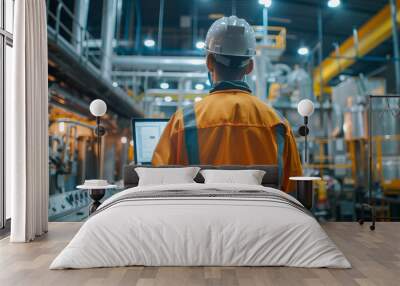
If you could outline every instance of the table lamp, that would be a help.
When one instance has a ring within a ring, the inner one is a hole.
[[[304,119],[304,125],[302,125],[299,129],[299,133],[300,135],[305,137],[305,147],[304,158],[304,162],[307,163],[308,159],[308,147],[307,136],[309,133],[308,122],[308,118],[313,114],[314,110],[314,105],[312,101],[308,99],[302,99],[298,104],[297,108],[298,112]]]
[[[107,110],[107,106],[105,102],[102,100],[98,99],[91,101],[89,109],[92,115],[96,117],[96,127],[94,131],[94,132],[97,137],[97,142],[98,156],[97,165],[98,177],[100,180],[101,174],[100,175],[101,154],[101,137],[106,134],[104,133],[106,132],[104,126],[101,125],[101,121],[100,118],[105,114]]]
[[[104,116],[107,110],[107,105],[103,100],[98,99],[91,101],[89,109],[92,115],[96,117],[96,127],[94,132],[97,137],[97,141],[98,157],[97,164],[98,178],[90,180],[85,180],[84,184],[76,187],[79,189],[88,190],[90,196],[93,201],[89,208],[89,215],[93,214],[101,204],[100,200],[105,196],[106,189],[114,189],[118,186],[109,184],[106,180],[102,180],[100,172],[101,156],[101,137],[105,135],[106,131],[103,125],[101,125],[101,121],[100,117]]]
[[[290,180],[296,182],[296,197],[307,209],[311,210],[313,206],[314,195],[313,190],[313,181],[322,180],[318,177],[312,177],[300,176],[298,177],[290,177]],[[313,114],[314,110],[314,105],[312,101],[308,99],[302,99],[298,104],[297,108],[298,112],[304,119],[304,124],[299,129],[299,134],[305,137],[304,163],[307,163],[308,159],[308,147],[307,136],[309,133],[308,122],[308,118]]]

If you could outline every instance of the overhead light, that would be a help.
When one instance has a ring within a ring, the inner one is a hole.
[[[60,131],[61,133],[65,131],[65,123],[64,122],[60,122],[58,126],[59,133]]]
[[[152,39],[148,39],[144,40],[144,45],[149,48],[154,47],[155,45],[155,41]]]
[[[264,7],[268,8],[271,7],[272,3],[272,0],[259,0],[259,4],[264,5]]]
[[[171,102],[172,101],[172,97],[171,96],[167,96],[164,98],[165,102]]]
[[[169,84],[167,82],[163,82],[160,84],[160,88],[163,89],[168,89],[169,88]]]
[[[341,1],[339,0],[329,0],[327,4],[328,6],[328,7],[332,8],[336,8],[340,6],[341,5]]]
[[[124,137],[120,137],[122,138],[120,139],[122,144],[126,144],[128,140],[127,137],[123,136]]]
[[[308,55],[309,54],[309,50],[308,48],[303,46],[304,47],[300,47],[297,52],[299,53],[297,54],[304,56],[304,55]]]
[[[112,83],[113,87],[118,87],[118,82],[114,82]]]
[[[205,45],[206,44],[202,41],[198,41],[197,43],[196,41],[196,48],[199,49],[204,49]]]
[[[195,89],[198,90],[204,90],[204,85],[200,83],[198,83],[195,85]]]
[[[198,96],[196,97],[195,97],[194,101],[197,102],[201,101],[202,99],[202,97]]]
[[[205,58],[199,58],[201,59],[193,58],[189,60],[190,64],[195,65],[204,65],[206,63]]]

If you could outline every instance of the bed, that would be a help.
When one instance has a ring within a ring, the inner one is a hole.
[[[125,190],[107,199],[91,217],[86,221],[73,239],[51,264],[49,269],[109,267],[140,265],[149,266],[272,266],[350,268],[350,264],[343,254],[330,239],[309,211],[302,206],[296,199],[278,190],[277,182],[278,172],[276,166],[199,166],[203,169],[211,168],[228,169],[249,169],[262,170],[266,172],[262,179],[262,185],[226,184],[205,184],[201,174],[197,175],[194,183],[170,185],[138,186],[139,178],[134,165],[125,167],[124,176]]]

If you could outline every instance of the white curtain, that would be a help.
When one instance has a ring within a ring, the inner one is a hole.
[[[46,232],[48,228],[48,75],[46,5],[45,0],[19,0],[15,2],[14,35],[14,51],[13,91],[10,98],[6,98],[6,164],[7,168],[6,179],[6,187],[11,188],[11,233],[10,242],[27,242],[32,240]]]

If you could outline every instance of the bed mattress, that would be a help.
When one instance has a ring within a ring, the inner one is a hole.
[[[294,198],[276,189],[251,185],[227,184],[182,184],[176,185],[137,187],[125,190],[107,199],[99,208],[84,224],[72,240],[51,264],[50,269],[109,267],[140,265],[149,266],[276,266],[350,268],[350,264],[343,254],[330,239],[312,215]]]

